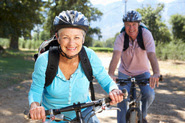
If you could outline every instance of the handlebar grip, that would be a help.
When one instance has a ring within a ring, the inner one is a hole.
[[[123,87],[122,93],[124,93],[123,99],[127,99],[128,95],[128,91],[124,88]]]
[[[163,76],[161,74],[159,77],[159,81],[163,81]]]
[[[29,111],[30,110],[25,110],[24,113],[24,117],[27,119],[31,119],[31,117]]]
[[[110,103],[112,101],[110,97],[106,97],[108,98],[105,98],[105,103]]]
[[[51,114],[51,110],[45,110],[45,114],[46,116]]]

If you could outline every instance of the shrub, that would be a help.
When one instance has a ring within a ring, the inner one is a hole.
[[[158,58],[162,60],[168,60],[166,59],[177,60],[185,60],[185,54],[184,56],[185,51],[184,46],[185,48],[185,44],[182,40],[178,39],[180,40],[174,40],[169,43],[159,43],[157,47],[156,48],[156,53]]]

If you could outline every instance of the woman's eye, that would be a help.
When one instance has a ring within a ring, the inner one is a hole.
[[[67,37],[63,37],[63,39],[67,39]]]

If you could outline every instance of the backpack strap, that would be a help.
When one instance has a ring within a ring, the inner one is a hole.
[[[143,43],[142,29],[144,27],[141,26],[140,25],[138,30],[139,32],[137,36],[137,40],[138,44],[141,49],[145,50],[144,41]],[[127,33],[126,32],[125,30],[124,43],[123,51],[125,51],[129,46],[129,37]]]
[[[82,48],[79,54],[80,59],[82,67],[84,71],[86,76],[90,82],[91,97],[92,100],[95,100],[94,88],[93,85],[92,80],[93,82],[93,74],[91,65],[88,57],[84,47],[82,45]]]
[[[36,61],[38,57],[38,53],[36,54],[34,54],[34,60]]]
[[[137,37],[137,39],[138,45],[139,45],[141,49],[145,50],[144,42],[143,42],[142,29],[144,27],[140,26],[139,27],[139,33]]]
[[[123,51],[125,51],[129,46],[129,37],[127,33],[126,32],[125,30],[124,42],[124,46]]]
[[[59,56],[58,47],[50,47],[49,50],[48,63],[45,75],[46,76],[45,79],[45,87],[49,86],[52,82],[55,77],[58,70],[59,58]]]

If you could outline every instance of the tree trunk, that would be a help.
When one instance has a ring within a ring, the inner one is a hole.
[[[18,36],[14,35],[11,35],[10,40],[10,49],[13,49],[18,50]]]

